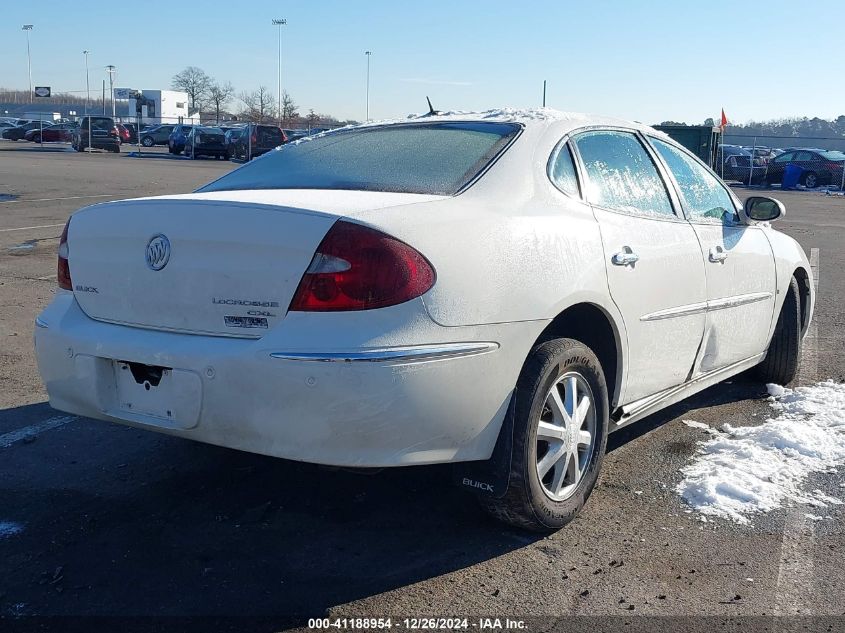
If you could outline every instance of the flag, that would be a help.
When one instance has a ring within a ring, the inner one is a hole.
[[[724,108],[722,108],[721,113],[720,127],[723,132],[725,128],[726,128],[728,124],[728,120],[725,113]]]

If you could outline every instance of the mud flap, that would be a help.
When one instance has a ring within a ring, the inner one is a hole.
[[[465,490],[481,495],[496,498],[502,498],[506,493],[508,488],[512,463],[514,416],[515,397],[512,395],[510,403],[492,454],[489,460],[458,463],[453,466],[453,479],[455,484]]]

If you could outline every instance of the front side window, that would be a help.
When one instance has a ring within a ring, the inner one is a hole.
[[[612,210],[656,217],[674,217],[673,209],[664,183],[656,167],[644,147],[633,133],[614,131],[584,132],[577,137],[575,142],[585,168],[587,179],[586,190],[588,202]]]
[[[734,223],[739,221],[732,199],[723,185],[702,165],[690,155],[670,144],[655,138],[649,138],[652,144],[668,166],[679,186],[684,205],[691,219],[727,223]]]
[[[251,189],[324,189],[378,191],[446,195],[454,195],[475,178],[509,143],[522,128],[517,124],[490,122],[430,122],[367,127],[332,132],[320,137],[287,144],[201,188],[199,192]]]
[[[573,196],[579,196],[579,190],[576,172],[571,152],[569,148],[568,144],[563,144],[559,148],[556,154],[553,158],[550,173],[550,178],[555,185],[564,192]]]
[[[793,152],[786,152],[776,157],[773,161],[780,163],[785,163],[793,160],[795,153]]]

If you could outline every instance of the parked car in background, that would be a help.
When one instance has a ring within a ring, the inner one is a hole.
[[[168,139],[168,148],[170,153],[175,154],[179,154],[183,151],[187,136],[193,126],[189,125],[179,124],[174,127]]]
[[[118,132],[118,135],[122,143],[129,143],[131,138],[131,134],[129,130],[122,124],[116,124],[115,126]]]
[[[741,149],[744,149],[751,153],[754,159],[759,159],[764,164],[766,164],[778,154],[776,151],[771,148],[759,146],[754,147],[752,146],[746,146]]]
[[[225,141],[225,133],[219,128],[208,126],[194,126],[188,133],[184,147],[184,156],[195,159],[201,156],[213,156],[219,159],[223,159],[227,158],[227,151]]]
[[[138,142],[137,129],[137,123],[123,123],[122,126],[127,130],[129,134],[127,143],[135,144]]]
[[[5,129],[2,133],[2,138],[10,140],[24,140],[26,133],[32,130],[43,129],[49,128],[51,124],[47,122],[35,121],[30,121],[28,123]]]
[[[80,121],[80,127],[76,129],[71,142],[74,150],[82,152],[89,147],[96,149],[102,149],[116,153],[120,153],[120,140],[118,131],[112,118],[103,116],[83,116]]]
[[[46,142],[71,142],[73,134],[77,127],[74,123],[62,123],[42,128],[35,128],[27,132],[24,138],[29,141],[37,143]]]
[[[761,383],[789,384],[797,375],[803,338],[811,324],[815,298],[812,268],[799,242],[769,226],[785,212],[781,202],[756,195],[743,202],[693,154],[650,127],[620,120],[544,109],[437,116],[344,130],[280,149],[230,172],[192,193],[94,204],[72,214],[59,240],[56,295],[34,322],[35,354],[51,407],[77,415],[292,460],[338,466],[379,468],[452,462],[458,482],[496,518],[535,531],[554,531],[576,518],[599,478],[610,433],[750,368]],[[98,469],[81,459],[79,468]]]
[[[769,163],[765,179],[768,184],[782,183],[785,168],[789,164],[797,165],[803,170],[799,182],[808,188],[831,184],[841,186],[843,171],[845,164],[845,153],[833,150],[820,150],[800,149],[784,152]]]
[[[310,135],[307,129],[284,129],[283,131],[288,142],[300,139],[306,137]]]
[[[229,157],[248,161],[266,153],[287,142],[284,132],[277,126],[251,123],[243,127],[239,134],[230,137],[230,142],[227,146]]]
[[[141,144],[146,147],[151,147],[155,145],[163,145],[168,144],[169,138],[174,126],[172,125],[156,125],[146,128],[141,131]]]
[[[739,181],[745,183],[758,183],[762,181],[766,170],[766,166],[761,158],[754,158],[749,151],[739,146],[734,145],[720,144],[717,151],[717,159],[714,171],[725,180],[732,181]]]

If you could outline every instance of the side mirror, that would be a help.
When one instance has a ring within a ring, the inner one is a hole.
[[[773,198],[758,196],[754,196],[747,198],[744,204],[744,212],[750,223],[767,222],[773,221],[784,216],[786,212],[785,207],[780,201]]]

